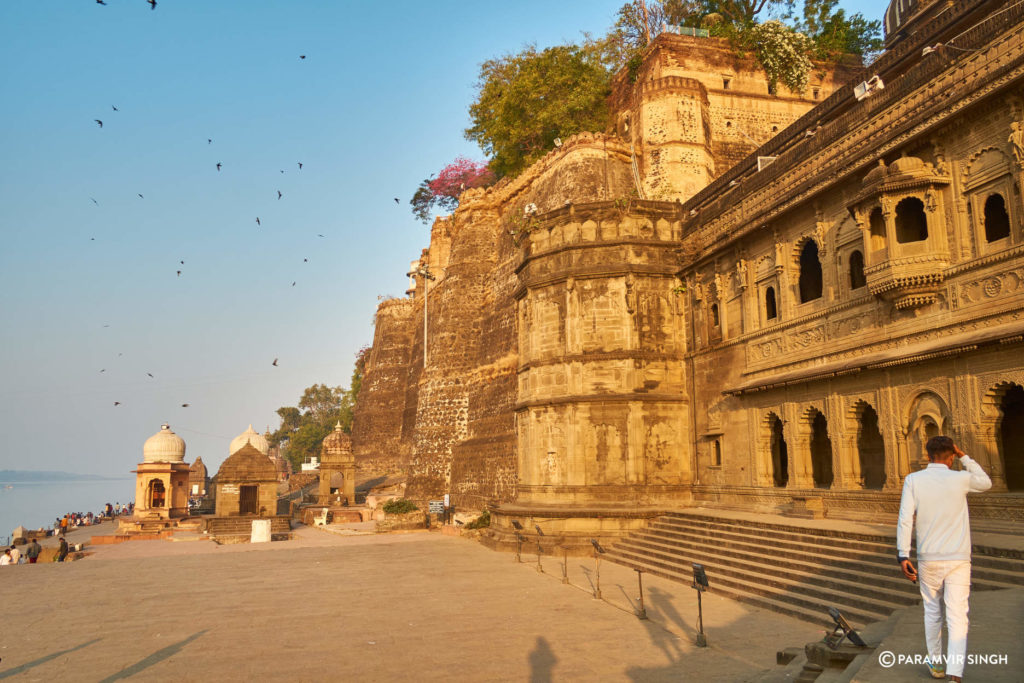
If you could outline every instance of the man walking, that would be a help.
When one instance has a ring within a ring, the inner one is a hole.
[[[26,555],[30,564],[36,564],[42,548],[34,537],[26,549]]]
[[[930,463],[925,469],[909,474],[905,479],[898,519],[897,536],[898,561],[905,576],[915,583],[919,579],[924,611],[924,622],[930,672],[933,678],[944,678],[947,672],[953,681],[961,681],[966,657],[971,564],[971,545],[967,493],[986,491],[992,486],[989,476],[948,437],[936,436],[927,441],[926,448]],[[920,574],[909,560],[912,528],[916,531]],[[943,664],[941,633],[944,606],[947,634],[947,653]],[[954,471],[949,468],[958,457],[965,471]]]

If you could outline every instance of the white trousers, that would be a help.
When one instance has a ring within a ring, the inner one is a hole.
[[[971,577],[971,564],[969,560],[944,560],[919,563],[919,585],[924,607],[924,624],[929,660],[935,663],[944,661],[947,675],[962,676],[965,664],[968,627],[968,605]],[[941,630],[945,620],[947,632],[947,652],[943,661]]]

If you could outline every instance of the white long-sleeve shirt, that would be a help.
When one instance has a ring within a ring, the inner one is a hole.
[[[960,459],[964,471],[952,471],[945,464],[931,463],[924,469],[910,474],[905,478],[897,526],[897,548],[899,557],[909,558],[913,525],[917,536],[917,557],[919,561],[958,560],[971,560],[971,544],[967,497],[967,492],[984,492],[993,484],[981,466],[965,454]]]

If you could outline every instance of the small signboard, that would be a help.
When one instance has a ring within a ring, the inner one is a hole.
[[[429,514],[443,514],[444,510],[444,505],[443,501],[439,500],[432,500],[428,502],[429,506]]]
[[[443,505],[446,509],[450,507],[450,494],[445,493],[443,499]]]
[[[239,493],[239,486],[235,485],[226,484],[221,487],[221,493],[228,494],[235,494]]]

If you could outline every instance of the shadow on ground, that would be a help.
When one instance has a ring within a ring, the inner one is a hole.
[[[155,652],[147,657],[109,677],[102,680],[101,683],[110,683],[117,680],[126,679],[158,663],[167,659],[181,651],[186,645],[206,633],[205,629],[194,634],[183,640]]]
[[[17,675],[54,659],[87,647],[102,640],[100,637],[81,644],[75,647],[53,653],[5,671],[0,671],[0,679],[6,678]]]

